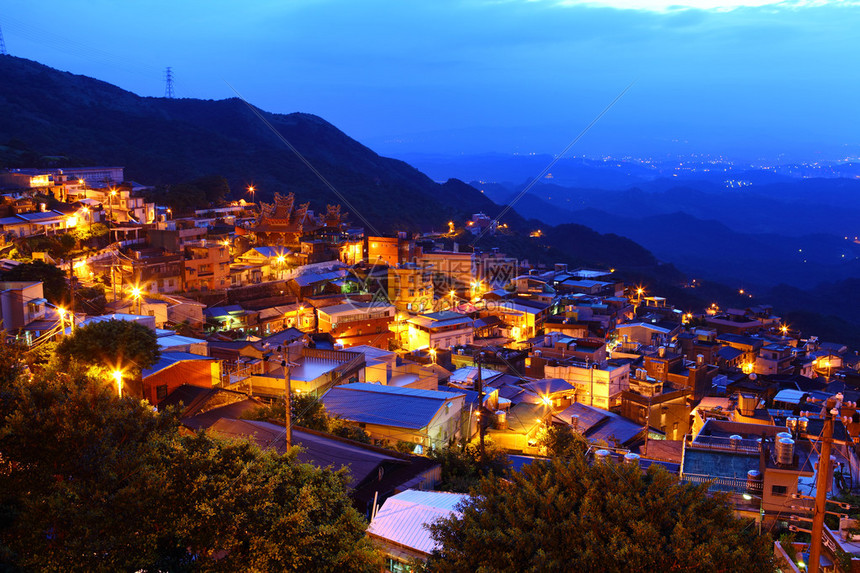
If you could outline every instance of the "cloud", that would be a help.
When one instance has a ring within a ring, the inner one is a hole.
[[[702,10],[726,12],[744,8],[756,8],[793,9],[828,6],[860,6],[860,1],[856,0],[554,0],[555,4],[567,6],[611,8],[621,10],[629,10],[659,12],[668,12],[690,10]]]

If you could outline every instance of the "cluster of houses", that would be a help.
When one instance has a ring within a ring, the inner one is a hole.
[[[108,302],[104,314],[94,316],[49,305],[38,282],[0,283],[0,318],[8,336],[36,346],[93,320],[134,320],[154,329],[162,352],[159,360],[124,388],[160,407],[182,404],[185,426],[249,438],[282,452],[287,446],[283,425],[242,419],[250,409],[283,397],[286,389],[318,398],[330,415],[364,429],[373,443],[363,444],[299,427],[292,442],[302,446],[301,459],[321,465],[348,465],[352,472],[353,500],[372,519],[368,534],[386,550],[388,571],[405,571],[406,563],[433,550],[423,523],[454,511],[463,496],[436,492],[441,469],[424,454],[457,443],[485,439],[517,456],[543,456],[539,435],[549,426],[566,426],[592,443],[592,456],[621,463],[661,464],[687,481],[730,493],[737,509],[766,526],[789,525],[806,496],[815,496],[815,473],[825,412],[837,395],[844,408],[834,427],[831,491],[849,490],[860,483],[860,414],[853,405],[860,400],[860,356],[843,345],[803,336],[765,306],[736,309],[707,308],[691,313],[618,278],[616,270],[533,266],[492,251],[463,251],[443,239],[457,231],[452,221],[446,235],[374,237],[350,226],[338,206],[318,214],[289,194],[258,206],[244,201],[175,219],[166,209],[143,202],[136,184],[123,183],[121,167],[47,173],[23,169],[0,177],[30,190],[13,192],[0,231],[16,236],[62,232],[83,207],[117,229],[107,247],[71,264],[78,282],[107,284]],[[76,209],[39,228],[18,207],[32,206],[32,191],[47,189]],[[836,532],[826,528],[833,559],[837,549],[860,554],[860,547],[847,532],[855,524],[847,519]],[[463,230],[499,228],[480,213],[463,225]]]

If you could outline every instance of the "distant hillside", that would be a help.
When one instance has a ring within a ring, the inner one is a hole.
[[[564,212],[594,208],[623,217],[638,217],[683,212],[699,219],[717,220],[738,233],[766,233],[794,237],[812,234],[856,235],[860,209],[857,199],[860,194],[860,178],[826,178],[792,179],[777,175],[745,172],[737,176],[750,181],[765,180],[742,188],[729,189],[713,181],[688,179],[683,181],[663,178],[618,190],[606,187],[582,186],[562,186],[544,181],[534,186],[517,204],[518,212],[527,217],[539,216],[551,225],[566,222]],[[504,184],[471,183],[496,202],[517,194],[526,183]]]
[[[290,191],[319,210],[329,203],[344,203],[340,197],[325,186],[240,99],[216,100],[144,98],[99,80],[59,71],[29,60],[0,55],[0,167],[30,166],[48,161],[60,166],[81,164],[126,166],[126,178],[150,184],[174,184],[214,173],[226,177],[236,195],[253,181],[259,199]],[[378,232],[445,230],[450,219],[461,223],[473,213],[483,212],[494,218],[503,209],[474,187],[453,178],[440,185],[403,161],[382,157],[320,118],[307,113],[277,114],[259,111],[352,205],[345,210],[360,212]],[[582,264],[598,264],[614,260],[615,253],[645,253],[636,257],[637,268],[654,257],[637,245],[614,236],[603,236],[578,226],[567,241],[562,230],[554,233],[552,246],[529,240],[526,232],[540,225],[510,210],[503,219],[514,235],[481,239],[480,247],[500,246],[511,251],[511,255],[536,262],[574,262]],[[354,212],[350,218],[356,225],[364,225]],[[587,243],[579,239],[587,231]],[[48,159],[43,156],[66,156]]]
[[[241,190],[252,181],[259,190],[258,198],[293,191],[301,198],[311,200],[314,207],[343,202],[323,184],[243,102],[236,98],[218,101],[186,99],[143,98],[99,80],[58,71],[25,59],[3,56],[0,60],[0,143],[12,142],[47,155],[70,155],[87,162],[125,166],[127,178],[153,184],[174,183],[209,174],[225,175],[233,188]],[[317,116],[299,113],[283,115],[260,113],[379,230],[442,228],[447,220],[499,208],[475,189],[458,181],[441,186],[402,161],[381,157]],[[510,214],[510,223],[518,224],[523,220],[515,213]]]

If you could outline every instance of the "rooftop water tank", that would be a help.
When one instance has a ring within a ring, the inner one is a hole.
[[[795,443],[793,439],[783,437],[776,440],[775,454],[777,463],[781,465],[792,465],[794,460],[794,445]]]

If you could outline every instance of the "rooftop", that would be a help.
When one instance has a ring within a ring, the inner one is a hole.
[[[381,425],[417,429],[426,427],[441,408],[464,395],[436,391],[362,383],[352,383],[334,387],[324,394],[321,399],[327,411],[351,421]]]
[[[428,555],[437,548],[437,544],[432,538],[426,525],[457,512],[457,507],[467,499],[469,495],[445,492],[406,490],[387,499],[379,510],[367,529],[367,533],[371,536],[390,541]]]

